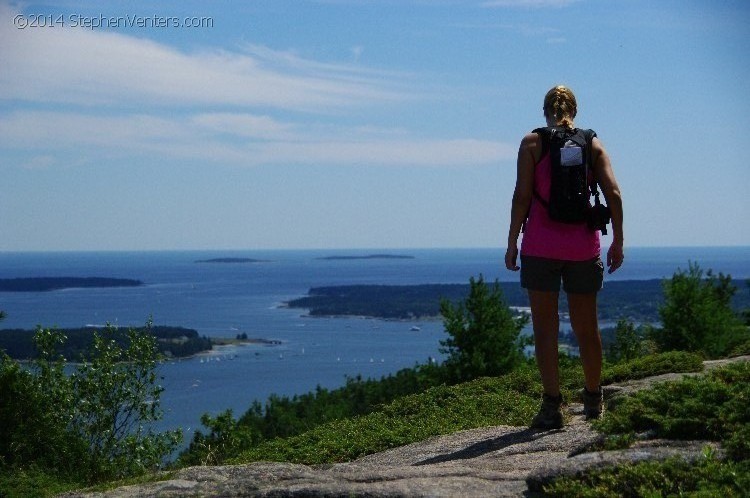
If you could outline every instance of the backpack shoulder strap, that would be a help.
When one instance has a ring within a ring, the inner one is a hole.
[[[590,185],[591,194],[594,195],[596,204],[600,203],[599,197],[598,184],[594,171],[594,167],[592,149],[593,138],[598,137],[595,131],[591,129],[582,129],[581,131],[585,137],[586,141],[586,145],[587,163],[592,172],[593,181]]]
[[[540,157],[540,160],[546,155],[549,149],[550,138],[555,131],[555,128],[546,127],[536,128],[537,129],[532,130],[532,133],[536,133],[540,136],[542,144],[542,149]]]
[[[598,137],[595,131],[591,129],[581,129],[580,131],[583,133],[586,139],[587,145],[590,145],[592,142],[594,137]]]
[[[540,137],[542,146],[540,160],[548,153],[550,144],[550,138],[555,129],[547,127],[542,127],[532,130],[532,133],[536,133]],[[539,202],[547,209],[548,204],[538,193],[535,186],[533,189],[533,197]],[[522,225],[521,231],[524,232],[529,213],[527,210],[526,217]]]
[[[585,137],[586,145],[587,165],[593,170],[594,165],[593,162],[592,148],[593,140],[597,136],[596,132],[590,129],[581,129],[580,131],[583,135]]]
[[[552,127],[540,127],[532,130],[532,133],[536,133],[541,138],[542,148],[539,161],[548,154],[550,147],[550,142],[552,135],[556,132],[556,128]],[[535,186],[533,192],[533,196],[546,208],[548,207],[548,203],[537,191]]]

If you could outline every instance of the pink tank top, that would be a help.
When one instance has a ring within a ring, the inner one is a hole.
[[[521,249],[521,255],[571,261],[584,261],[600,256],[600,232],[589,230],[586,224],[570,224],[557,222],[550,219],[546,208],[534,197],[531,202],[529,214],[523,234]],[[549,198],[551,179],[551,163],[549,153],[535,165],[534,180],[534,187],[539,195],[545,200]]]

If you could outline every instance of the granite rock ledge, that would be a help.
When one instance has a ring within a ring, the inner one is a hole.
[[[521,427],[501,426],[473,429],[431,438],[424,441],[366,456],[352,462],[313,466],[285,463],[254,463],[243,465],[184,468],[171,475],[167,480],[119,488],[105,492],[89,493],[73,492],[62,496],[87,498],[174,497],[220,496],[225,497],[442,497],[463,496],[530,497],[537,496],[544,485],[559,476],[576,476],[592,468],[680,456],[688,460],[699,458],[706,446],[711,446],[719,457],[723,454],[719,444],[702,441],[679,441],[661,440],[643,441],[626,450],[614,451],[589,451],[601,437],[584,421],[581,404],[570,404],[570,422],[562,430],[544,432]],[[608,389],[604,395],[616,397],[664,381],[679,378],[684,374],[662,376]],[[705,362],[706,370],[733,361],[749,361],[750,355],[719,362]]]

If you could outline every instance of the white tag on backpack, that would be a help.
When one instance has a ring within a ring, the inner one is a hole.
[[[583,157],[582,148],[576,146],[574,147],[564,147],[560,149],[560,162],[561,166],[577,166],[583,164]]]

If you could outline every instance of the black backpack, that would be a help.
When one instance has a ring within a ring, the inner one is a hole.
[[[592,229],[600,230],[606,235],[606,221],[592,224],[592,215],[608,209],[600,204],[598,186],[595,180],[589,184],[589,173],[592,169],[591,152],[592,139],[597,136],[593,130],[573,129],[562,127],[546,127],[533,130],[542,140],[542,157],[549,152],[551,163],[551,186],[549,196],[549,202],[545,201],[535,189],[533,196],[546,207],[551,219],[559,222],[576,224],[587,222]],[[594,195],[596,209],[593,209],[589,201],[591,195]]]

